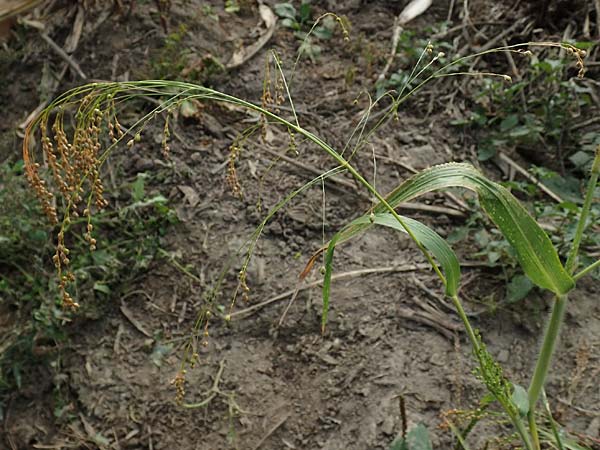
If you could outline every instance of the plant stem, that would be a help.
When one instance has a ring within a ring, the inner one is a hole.
[[[568,300],[568,296],[556,296],[547,330],[546,329],[540,352],[529,388],[529,399],[530,409],[529,414],[534,415],[535,411],[535,406],[543,388],[548,371],[555,348],[561,325],[563,321]]]
[[[538,441],[535,420],[535,409],[537,402],[544,387],[545,382],[556,345],[568,302],[568,296],[556,296],[548,326],[545,332],[540,353],[538,357],[528,392],[529,400],[529,410],[528,414],[530,429],[535,441]],[[587,219],[593,199],[595,189],[600,171],[600,144],[597,148],[583,206],[581,211],[573,244],[565,265],[566,270],[570,275],[575,270],[579,247],[582,239]],[[539,442],[536,442],[537,448],[539,448]]]
[[[472,327],[460,300],[457,295],[453,295],[452,300],[459,316],[462,321],[474,351],[476,355],[480,355],[481,351],[481,347],[478,339]],[[500,402],[520,436],[527,450],[538,450],[538,448],[533,447],[526,429],[521,419],[511,411],[509,406],[504,404],[504,402]],[[479,364],[481,365],[481,360],[478,360]]]
[[[576,281],[590,272],[600,267],[600,260],[597,260],[597,261],[593,263],[573,276],[573,279]]]
[[[572,247],[565,266],[566,270],[571,274],[575,271],[579,247],[582,239],[584,228],[585,230],[588,215],[590,210],[594,195],[595,188],[597,183],[600,172],[600,144],[596,150],[595,158],[592,165],[591,174],[588,184],[584,203],[580,215]]]
[[[533,443],[535,449],[537,450],[541,450],[541,449],[538,432],[537,429],[537,425],[535,419],[535,414],[530,411],[528,413],[528,420],[529,428]]]
[[[544,390],[542,390],[542,401],[547,413],[550,424],[555,441],[556,445],[558,446],[558,450],[564,450],[563,442],[561,437],[555,420],[554,419]]]
[[[506,411],[513,424],[516,428],[518,433],[520,436],[523,443],[524,443],[527,450],[539,450],[539,442],[537,448],[533,446],[530,440],[526,429],[523,423],[520,418],[516,415],[510,412],[509,409],[505,408],[505,412]]]
[[[462,306],[462,302],[460,300],[457,295],[453,295],[452,300],[455,307],[459,316],[463,323],[472,346],[475,352],[479,353],[480,349],[479,342],[473,329],[471,325],[467,315]]]

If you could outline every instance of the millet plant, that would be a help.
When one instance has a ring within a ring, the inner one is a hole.
[[[54,259],[65,307],[77,308],[77,304],[68,291],[74,278],[69,269],[69,252],[65,238],[72,216],[92,217],[93,211],[105,207],[100,169],[107,157],[123,141],[131,149],[140,140],[142,131],[153,118],[165,117],[163,147],[168,152],[169,115],[185,101],[221,102],[258,113],[262,119],[255,131],[267,126],[282,126],[292,137],[299,136],[316,145],[330,156],[337,166],[290,193],[271,209],[253,234],[240,250],[242,257],[238,286],[232,297],[229,313],[222,313],[221,317],[228,321],[238,294],[247,292],[246,270],[257,241],[270,218],[300,192],[334,174],[347,172],[377,200],[372,208],[345,226],[311,258],[300,278],[306,276],[320,256],[324,254],[324,271],[322,325],[324,331],[327,322],[334,252],[337,246],[377,225],[392,228],[408,234],[438,276],[463,323],[477,366],[476,375],[488,389],[491,400],[500,406],[527,450],[541,450],[537,408],[551,364],[570,293],[575,287],[576,281],[600,266],[600,260],[582,269],[578,265],[578,253],[600,172],[600,146],[596,152],[574,241],[566,262],[562,263],[550,239],[521,203],[504,187],[486,177],[470,164],[453,162],[426,169],[405,181],[387,195],[380,193],[352,163],[352,157],[375,131],[396,115],[398,109],[407,98],[435,79],[450,76],[496,76],[511,79],[504,75],[455,71],[467,59],[498,51],[507,51],[528,55],[530,46],[559,47],[573,56],[582,77],[585,52],[569,44],[531,43],[508,46],[456,59],[436,69],[440,56],[433,56],[430,45],[421,56],[408,81],[399,92],[384,94],[393,101],[384,114],[370,126],[368,110],[353,134],[354,148],[338,151],[301,125],[279,59],[274,54],[274,62],[280,76],[276,95],[263,95],[263,103],[258,105],[200,85],[176,81],[146,81],[111,83],[94,83],[73,89],[57,98],[28,127],[23,149],[28,179],[51,221],[59,224],[56,253]],[[459,297],[460,268],[457,256],[445,240],[433,230],[414,219],[400,215],[396,210],[399,204],[429,192],[454,188],[465,188],[475,192],[483,209],[514,249],[523,271],[539,287],[553,293],[554,301],[528,390],[510,382],[487,350],[479,331],[473,327]],[[125,130],[115,116],[118,106],[139,97],[154,98],[159,104]],[[213,306],[214,294],[208,292],[206,306],[198,315],[194,331],[207,334],[208,321],[220,314]],[[183,402],[186,366],[196,362],[197,354],[190,342],[181,369],[174,381],[179,401]],[[245,133],[232,146],[227,178],[232,188],[239,189],[235,168],[244,140]],[[272,99],[286,97],[291,111],[290,118],[282,117]],[[41,132],[41,149],[47,162],[44,168],[38,163],[40,150],[32,142],[37,129]],[[64,127],[64,116],[74,109],[75,125],[69,136]],[[559,448],[564,448],[560,435],[555,427],[550,439]],[[92,227],[88,225],[86,237],[92,251],[95,247]],[[462,444],[467,432],[458,437]],[[421,79],[416,86],[408,82]]]

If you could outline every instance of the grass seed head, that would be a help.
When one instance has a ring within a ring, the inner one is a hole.
[[[170,150],[168,143],[170,137],[169,122],[169,113],[167,113],[163,130],[162,140],[161,144],[162,148],[162,153],[164,158],[167,159],[169,158]]]
[[[105,103],[94,93],[89,93],[81,99],[74,129],[68,134],[65,130],[64,111],[60,107],[55,114],[49,109],[27,129],[24,145],[24,162],[28,180],[46,215],[53,225],[59,224],[55,197],[62,198],[66,206],[57,236],[56,252],[52,258],[56,269],[63,307],[75,309],[79,306],[68,292],[68,287],[76,279],[68,268],[70,263],[69,250],[65,242],[65,232],[71,224],[71,217],[79,217],[85,197],[89,200],[83,212],[87,219],[87,227],[83,237],[88,241],[91,250],[96,249],[96,241],[92,236],[92,212],[89,205],[93,204],[97,210],[105,208],[109,203],[104,197],[104,187],[100,172],[100,168],[103,162],[101,133],[105,126],[111,142],[124,134],[116,119],[109,103]],[[41,152],[45,160],[46,170],[42,176],[40,164],[35,161],[33,146],[28,145],[35,124],[39,125],[41,137]],[[49,130],[51,122],[52,135]]]
[[[242,198],[243,194],[241,185],[240,185],[237,173],[236,164],[241,152],[241,147],[238,142],[234,142],[230,147],[229,157],[228,161],[226,181],[232,192],[235,197]]]
[[[175,376],[171,381],[170,384],[174,386],[176,391],[175,400],[178,405],[182,404],[185,396],[186,371],[186,369],[181,369]]]

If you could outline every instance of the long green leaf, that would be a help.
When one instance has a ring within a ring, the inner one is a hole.
[[[549,238],[518,200],[504,187],[488,179],[471,165],[460,163],[448,163],[427,169],[408,179],[386,197],[386,201],[394,207],[401,203],[431,191],[452,187],[463,187],[474,191],[478,194],[481,206],[515,250],[520,264],[524,271],[535,284],[559,295],[565,294],[574,287],[574,281],[564,268]],[[365,231],[371,224],[361,223],[345,229],[337,241],[341,243]],[[382,213],[387,209],[381,203],[372,208],[375,214]]]
[[[415,236],[433,255],[440,263],[446,279],[446,294],[450,296],[456,295],[460,278],[460,268],[458,258],[452,249],[442,237],[430,228],[418,221],[407,217],[401,216],[404,223],[411,230]],[[394,217],[388,213],[381,213],[368,216],[363,216],[351,222],[350,226],[369,223],[389,227],[402,232],[406,234],[406,231]]]
[[[401,216],[404,223],[421,243],[426,247],[441,264],[446,280],[446,294],[452,296],[457,294],[460,276],[460,266],[455,253],[442,237],[425,225],[413,219]],[[381,213],[367,216],[361,216],[350,223],[332,238],[325,254],[325,270],[323,288],[322,331],[324,331],[327,321],[330,299],[331,281],[334,251],[339,239],[347,229],[366,224],[374,224],[391,228],[406,233],[404,228],[390,213]]]

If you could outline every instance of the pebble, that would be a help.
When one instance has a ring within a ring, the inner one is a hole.
[[[389,436],[393,435],[394,433],[394,420],[393,415],[389,414],[384,418],[384,420],[381,426],[381,431],[385,434]]]
[[[509,360],[510,354],[508,350],[504,349],[500,351],[497,357],[497,361],[500,363],[505,363]]]
[[[138,172],[142,172],[153,168],[154,166],[154,162],[150,159],[141,157],[135,161],[134,166],[134,170]]]
[[[600,436],[600,417],[595,417],[590,423],[586,430],[586,434],[589,436]]]

